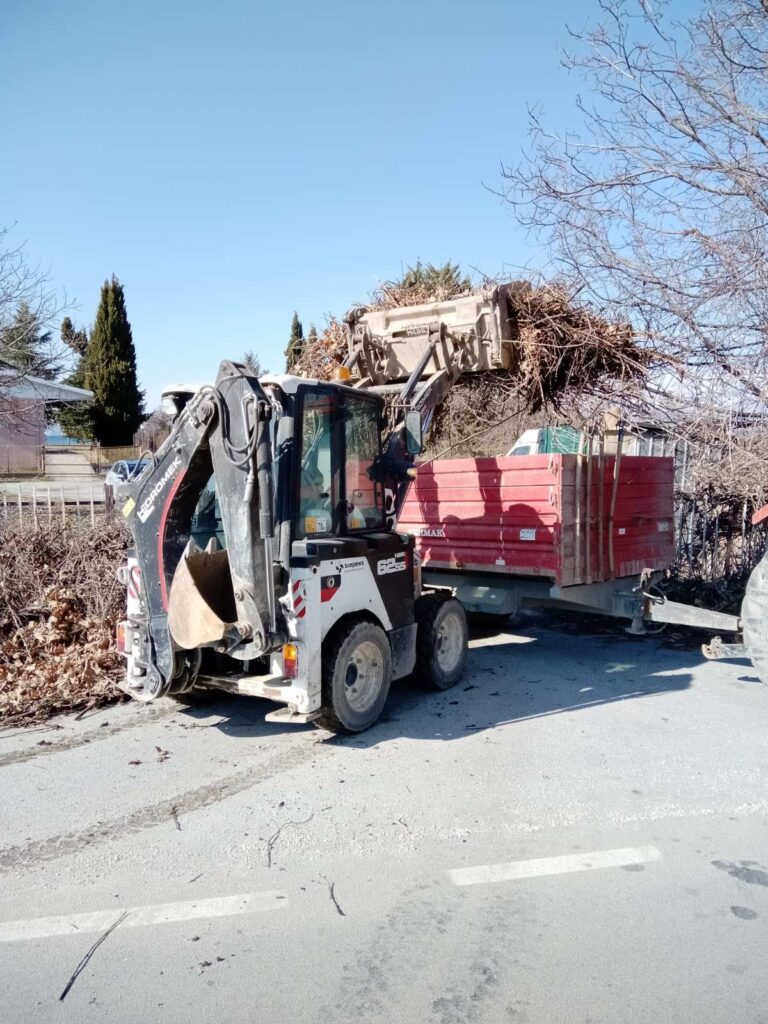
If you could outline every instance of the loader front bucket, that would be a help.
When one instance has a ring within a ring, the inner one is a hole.
[[[348,312],[346,319],[351,328],[348,335],[349,353],[347,364],[355,377],[369,376],[374,386],[408,380],[413,375],[422,378],[444,369],[451,371],[454,367],[463,374],[510,369],[514,359],[513,351],[520,334],[511,297],[517,292],[531,289],[527,282],[511,282],[482,292],[421,305],[369,311],[363,307]],[[432,344],[436,328],[439,336],[437,344]]]
[[[186,650],[215,645],[223,639],[237,618],[227,550],[201,551],[191,539],[176,569],[170,588],[168,612],[168,627],[175,643]]]

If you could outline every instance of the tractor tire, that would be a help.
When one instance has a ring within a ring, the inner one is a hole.
[[[445,690],[455,685],[463,675],[467,655],[468,631],[466,615],[463,607],[457,599],[442,594],[426,594],[416,601],[416,615],[417,629],[415,674],[432,689]]]
[[[374,724],[380,716],[389,694],[392,671],[391,651],[388,638],[381,627],[368,621],[359,621],[346,624],[335,633],[326,644],[323,651],[322,684],[323,706],[315,724],[330,731],[352,733],[362,732]]]
[[[748,580],[741,608],[743,639],[748,654],[760,678],[764,683],[768,683],[768,552],[763,557],[753,570]]]

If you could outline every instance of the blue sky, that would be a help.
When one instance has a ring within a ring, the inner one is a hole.
[[[594,13],[595,4],[551,0],[546,4],[476,0],[471,4],[441,2],[306,2],[132,0],[125,4],[5,0],[2,13],[0,223],[17,225],[13,234],[74,302],[73,319],[88,324],[94,317],[101,282],[114,272],[123,282],[137,350],[140,380],[152,408],[165,382],[213,379],[219,361],[252,348],[271,369],[280,369],[293,311],[321,327],[328,312],[340,312],[419,257],[435,263],[450,259],[492,274],[521,266],[542,267],[545,255],[516,225],[511,212],[489,189],[500,185],[500,163],[515,161],[526,138],[527,104],[541,104],[559,126],[566,125],[577,83],[559,68],[559,48],[568,42],[565,24],[581,24]]]

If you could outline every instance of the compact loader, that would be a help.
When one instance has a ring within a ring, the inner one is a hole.
[[[137,480],[120,489],[117,502],[133,533],[134,545],[122,575],[128,591],[128,619],[120,625],[118,641],[127,659],[126,691],[144,702],[164,695],[189,701],[204,686],[268,698],[283,705],[267,719],[316,723],[333,730],[358,731],[368,728],[382,712],[391,681],[413,673],[440,690],[455,685],[464,670],[467,642],[466,613],[449,588],[422,588],[413,537],[397,532],[397,522],[430,417],[462,374],[507,367],[513,328],[506,313],[510,285],[455,300],[388,312],[352,311],[345,317],[350,355],[332,383],[285,375],[256,378],[238,363],[222,362],[215,385],[168,392],[178,411],[169,437]]]

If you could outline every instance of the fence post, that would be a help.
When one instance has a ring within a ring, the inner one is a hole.
[[[48,484],[47,491],[48,522],[49,529],[52,524],[52,514],[51,491],[50,484]]]
[[[18,507],[19,523],[21,526],[23,514],[22,505],[22,497],[21,486],[19,483],[18,488]]]
[[[37,501],[36,488],[33,482],[31,493],[32,510],[32,514],[33,528],[36,529],[38,528],[37,512]]]
[[[63,483],[60,487],[60,494],[62,514],[62,526],[65,527],[66,525],[66,507],[64,498],[63,487]]]
[[[89,485],[90,505],[90,514],[91,526],[94,527],[95,525],[94,507],[93,488],[93,484]]]

